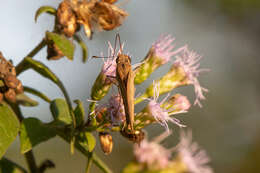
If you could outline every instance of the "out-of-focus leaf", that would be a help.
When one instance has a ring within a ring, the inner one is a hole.
[[[55,16],[56,14],[56,9],[50,6],[44,6],[40,7],[36,12],[35,17],[35,22],[37,22],[38,17],[43,13],[47,13]]]
[[[47,40],[51,41],[55,42],[54,43],[57,47],[69,60],[73,60],[74,52],[74,48],[75,48],[74,44],[63,35],[61,35],[51,32],[46,32],[46,36]]]
[[[19,165],[8,159],[4,158],[3,157],[0,161],[0,172],[3,173],[27,173],[27,171]]]
[[[63,99],[56,99],[52,101],[50,105],[50,108],[55,122],[54,123],[59,126],[64,126],[72,124],[72,120],[70,114],[69,108],[65,100]]]
[[[95,147],[96,143],[96,140],[94,136],[89,132],[83,132],[85,133],[80,133],[80,135],[76,138],[76,142],[78,142],[81,147],[82,147],[87,151],[92,152]]]
[[[18,134],[19,128],[19,122],[15,114],[9,106],[4,103],[2,104],[0,104],[0,158],[2,157],[8,148],[15,139]]]
[[[30,107],[37,106],[38,104],[38,102],[32,99],[31,98],[24,94],[20,94],[16,96],[16,100],[18,104],[20,104],[24,106]]]
[[[20,73],[26,70],[31,68],[43,76],[51,80],[55,83],[57,84],[59,83],[59,79],[58,78],[49,68],[39,61],[33,60],[32,58],[28,57],[27,56],[24,60],[23,65],[23,69]]]
[[[44,64],[29,57],[28,57],[24,59],[21,66],[23,67],[21,71],[20,69],[20,73],[21,73],[26,70],[31,68],[40,74],[44,77],[48,78],[49,79],[55,83],[60,88],[66,99],[67,103],[68,103],[70,108],[72,107],[71,104],[69,96],[67,93],[65,88],[63,84],[55,74],[46,66]]]
[[[83,105],[81,101],[80,100],[76,100],[74,101],[77,105],[75,109],[74,108],[74,113],[76,121],[76,123],[77,127],[82,126],[84,123],[85,113]]]
[[[77,41],[80,46],[82,50],[82,60],[84,64],[87,60],[88,58],[88,49],[86,45],[80,37],[76,35],[74,35],[74,39]]]
[[[55,131],[53,129],[46,125],[36,118],[28,118],[24,119],[21,125],[20,134],[20,149],[22,154],[23,154],[29,151],[35,146],[41,143],[50,139],[56,135]]]
[[[24,90],[24,92],[26,92],[34,95],[37,96],[47,102],[50,103],[51,101],[46,95],[39,91],[33,88],[25,86],[23,86]]]

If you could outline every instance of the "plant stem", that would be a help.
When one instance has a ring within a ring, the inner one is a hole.
[[[91,165],[93,161],[93,155],[92,151],[89,155],[86,167],[86,169],[85,173],[89,173],[91,166]]]
[[[75,145],[76,149],[82,153],[84,155],[89,158],[91,153],[92,155],[92,159],[93,163],[105,173],[112,173],[112,172],[108,166],[93,152],[90,152],[86,151],[86,149],[81,146],[76,142]],[[68,142],[70,142],[69,136],[67,135],[61,134],[63,133],[58,133],[61,138]]]
[[[32,150],[29,151],[24,154],[24,155],[28,166],[30,171],[30,173],[37,173],[37,167],[34,155]],[[11,104],[10,102],[10,105],[16,114],[20,122],[22,122],[24,118],[21,111],[19,106],[16,104]]]
[[[46,46],[46,42],[45,39],[42,39],[40,43],[27,55],[24,57],[29,57],[33,58],[42,48]],[[17,76],[18,76],[23,68],[23,65],[24,59],[16,66],[16,70]]]
[[[25,155],[26,161],[28,165],[29,169],[31,173],[37,173],[37,167],[34,155],[32,150],[31,150],[25,153]]]

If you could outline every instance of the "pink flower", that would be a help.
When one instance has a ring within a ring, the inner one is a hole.
[[[162,36],[153,44],[154,50],[155,48],[155,53],[157,57],[161,58],[163,64],[168,63],[171,58],[172,57],[176,55],[180,52],[187,48],[184,46],[176,50],[172,50],[176,47],[174,46],[176,45],[172,44],[175,39],[170,35],[166,35],[168,36]]]
[[[113,125],[118,125],[125,121],[125,112],[122,98],[120,94],[116,94],[118,95],[112,95],[109,100],[108,107],[108,112],[110,116],[111,121]]]
[[[134,145],[134,154],[137,161],[138,162],[144,164],[150,169],[163,169],[167,167],[169,163],[169,160],[171,156],[171,151],[165,148],[159,144],[160,142],[170,135],[170,133],[166,132],[165,132],[152,141],[150,142],[147,141],[147,139],[142,140],[142,141],[139,145],[137,144]]]
[[[179,120],[173,117],[171,117],[171,115],[176,114],[176,112],[172,113],[169,113],[173,111],[172,109],[165,109],[161,107],[164,102],[165,102],[169,95],[164,98],[161,102],[157,102],[159,97],[159,91],[158,84],[154,84],[154,95],[153,99],[147,99],[151,101],[148,104],[148,109],[149,113],[153,116],[155,120],[161,124],[163,126],[164,126],[167,131],[169,131],[169,128],[167,122],[169,121],[179,126],[180,127],[185,127],[185,125],[181,124]],[[177,113],[182,113],[187,111],[178,111]]]
[[[200,64],[199,61],[202,57],[195,52],[194,51],[190,51],[187,49],[183,51],[181,55],[176,56],[176,60],[174,63],[175,66],[179,66],[182,67],[186,74],[189,81],[189,84],[191,84],[194,86],[196,97],[194,104],[196,105],[197,103],[201,108],[202,106],[199,100],[204,100],[205,98],[205,97],[202,92],[206,92],[209,91],[205,88],[201,87],[201,86],[197,78],[201,72],[204,72],[209,70],[207,69],[199,69]]]
[[[177,94],[173,97],[175,98],[174,103],[174,108],[177,110],[187,111],[190,107],[191,105],[189,101],[186,96],[184,96],[180,94]]]
[[[102,68],[102,74],[103,72],[106,76],[110,77],[113,76],[111,77],[116,77],[116,59],[117,55],[119,52],[119,50],[117,54],[115,54],[115,51],[110,42],[108,42],[108,47],[109,45],[108,52],[108,56],[106,60],[104,60],[104,64]]]
[[[188,131],[188,133],[186,135],[184,131],[181,131],[181,135],[180,142],[177,149],[178,151],[178,153],[182,161],[187,167],[190,173],[213,173],[213,171],[211,167],[207,165],[206,165],[210,160],[205,151],[200,149],[197,143],[192,143],[192,135],[191,131]]]

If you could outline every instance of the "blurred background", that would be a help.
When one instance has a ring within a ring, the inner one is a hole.
[[[89,40],[81,33],[89,50],[89,56],[98,55],[102,52],[107,53],[107,41],[114,41],[115,33],[119,32],[122,40],[126,42],[124,50],[130,53],[133,63],[140,62],[144,57],[153,43],[162,34],[170,34],[176,38],[176,45],[181,46],[185,44],[202,55],[201,67],[212,69],[209,73],[202,74],[199,78],[201,85],[209,89],[209,93],[206,94],[206,100],[202,102],[203,108],[194,105],[189,113],[177,116],[193,131],[193,139],[199,143],[208,153],[211,158],[211,165],[217,173],[260,172],[260,138],[259,134],[260,128],[260,59],[259,55],[260,27],[260,0],[254,0],[146,0],[138,1],[130,0],[122,6],[130,15],[122,26],[118,30],[109,32],[95,32],[93,40]],[[37,25],[34,21],[34,14],[41,5],[50,5],[56,8],[60,1],[56,0],[12,0],[2,1],[0,15],[0,50],[7,59],[12,59],[15,65],[20,62],[25,55],[36,46],[44,36],[46,30],[52,31],[55,17],[46,14],[39,16]],[[80,48],[78,46],[74,61],[70,61],[65,58],[58,61],[46,61],[46,48],[34,57],[45,63],[61,78],[68,90],[72,99],[81,99],[87,109],[91,87],[102,66],[102,60],[89,59],[86,64],[82,64]],[[83,172],[87,161],[79,152],[71,156],[68,144],[58,137],[37,146],[34,150],[38,164],[47,157],[56,163],[56,169],[49,170],[50,173],[66,172]],[[132,150],[132,144],[118,134],[113,134],[114,140],[114,149],[111,155],[107,156],[100,152],[99,144],[95,150],[115,172],[119,172],[133,157]],[[49,81],[40,77],[34,71],[27,71],[19,76],[24,85],[34,87],[43,92],[52,98],[62,97],[61,93],[56,86]],[[51,115],[47,104],[39,100],[41,106],[30,108],[23,108],[24,115],[28,117],[32,116],[37,117],[46,122],[52,121]],[[19,152],[19,141],[17,140],[10,148],[5,156],[25,166],[24,158]],[[142,92],[154,79],[158,78],[167,72],[170,66],[166,65],[155,72],[149,79],[141,85],[136,87],[138,92]],[[178,143],[179,129],[173,125],[169,126],[174,129],[173,134],[166,141],[165,146],[171,147]],[[186,87],[172,91],[174,93],[179,92],[188,96],[190,100],[194,100],[193,87]],[[151,138],[165,130],[157,124],[146,128]],[[138,105],[136,111],[140,110],[145,105]],[[100,172],[94,166],[91,172]]]

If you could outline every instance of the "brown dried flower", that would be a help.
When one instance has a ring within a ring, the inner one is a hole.
[[[103,132],[101,133],[99,133],[99,137],[102,150],[105,154],[110,154],[112,152],[113,146],[113,142],[112,137],[109,133]]]
[[[3,56],[1,52],[0,53],[0,102],[2,102],[4,98],[5,99],[10,102],[15,102],[16,100],[16,94],[19,94],[23,92],[23,87],[21,82],[16,77],[15,67],[13,66],[11,62],[7,61]]]
[[[55,45],[53,41],[49,40],[47,40],[47,59],[50,60],[57,60],[63,57],[64,55],[61,50],[56,46],[58,45]]]
[[[78,26],[75,12],[73,10],[70,5],[69,1],[63,1],[59,6],[57,10],[56,19],[56,28],[58,31],[59,32],[66,35],[68,37],[72,37],[78,28]]]
[[[90,38],[91,38],[94,26],[97,26],[98,29],[108,30],[112,30],[120,26],[125,18],[128,14],[117,6],[112,4],[113,3],[117,1],[115,0],[100,0],[102,1],[95,0],[91,0],[89,1],[85,0],[81,1],[73,0],[66,0],[71,3],[70,4],[74,11],[77,17],[77,23],[81,24],[84,26],[85,34]]]

